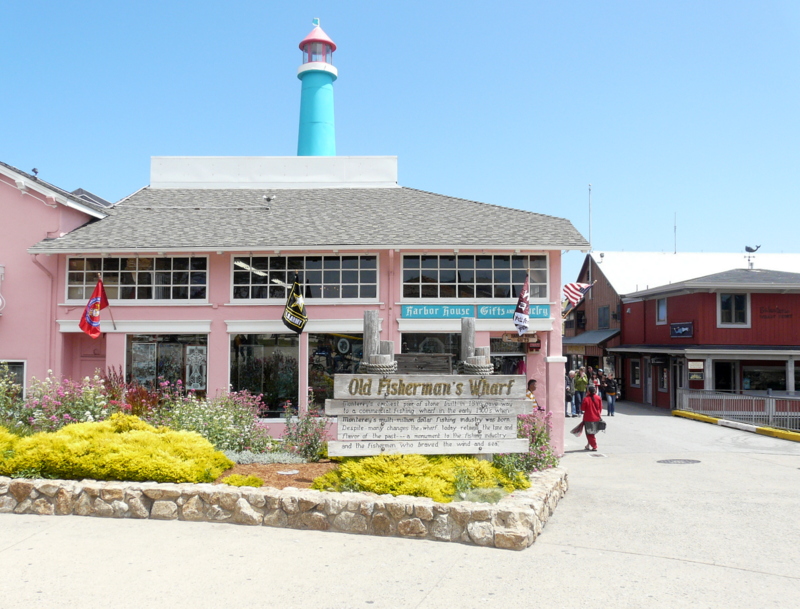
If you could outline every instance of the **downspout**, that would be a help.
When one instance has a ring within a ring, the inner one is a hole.
[[[32,262],[44,272],[49,277],[49,300],[48,298],[50,313],[47,328],[47,343],[48,347],[47,354],[47,369],[52,371],[52,364],[54,357],[53,349],[54,351],[52,332],[53,325],[55,322],[55,315],[53,298],[54,282],[54,277],[37,259],[38,254],[32,254]]]

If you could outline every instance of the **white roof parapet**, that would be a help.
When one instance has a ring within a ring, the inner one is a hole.
[[[397,156],[345,156],[327,157],[293,156],[289,157],[151,157],[151,189],[262,189],[341,188],[397,188]]]

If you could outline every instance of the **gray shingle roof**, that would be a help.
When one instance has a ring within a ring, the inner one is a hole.
[[[108,217],[80,228],[60,238],[41,242],[28,251],[73,253],[101,251],[250,250],[277,248],[379,247],[394,246],[405,247],[446,246],[475,248],[513,246],[529,249],[587,249],[589,244],[567,219],[445,196],[408,188],[355,188],[257,190],[237,189],[161,189],[145,188],[107,210]],[[266,202],[264,196],[275,196],[274,200]]]
[[[765,292],[772,291],[800,291],[800,273],[796,273],[763,269],[733,269],[726,271],[637,292],[625,295],[630,298],[644,298],[671,293],[685,293],[689,292],[728,289],[735,290],[745,290]]]

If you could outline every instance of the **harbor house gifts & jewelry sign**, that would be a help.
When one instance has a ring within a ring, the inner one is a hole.
[[[529,449],[527,438],[517,438],[517,415],[532,412],[532,403],[525,399],[525,377],[513,375],[474,376],[470,375],[353,375],[337,374],[334,383],[334,399],[326,399],[325,414],[338,416],[337,440],[328,442],[328,454],[332,456],[364,456],[385,453],[426,454],[481,454],[525,452]]]

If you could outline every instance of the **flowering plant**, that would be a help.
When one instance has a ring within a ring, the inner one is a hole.
[[[527,438],[529,442],[529,450],[525,453],[497,454],[494,458],[494,464],[508,474],[513,471],[521,471],[527,474],[558,466],[558,458],[554,453],[550,443],[551,423],[551,413],[538,410],[530,414],[522,414],[517,416],[517,435],[521,438]]]
[[[293,415],[294,411],[292,407],[291,401],[287,400],[284,404],[285,429],[283,434],[284,448],[298,454],[309,461],[319,461],[326,446],[326,435],[329,425],[328,421],[323,417],[315,416],[308,412],[295,417]]]
[[[48,431],[55,431],[70,423],[100,421],[104,420],[119,409],[114,404],[110,404],[104,387],[104,381],[100,376],[86,377],[80,381],[65,379],[58,380],[49,370],[47,377],[42,380],[32,377],[26,399],[19,401],[6,412],[6,417],[15,419],[15,427],[22,427],[31,432]]]

